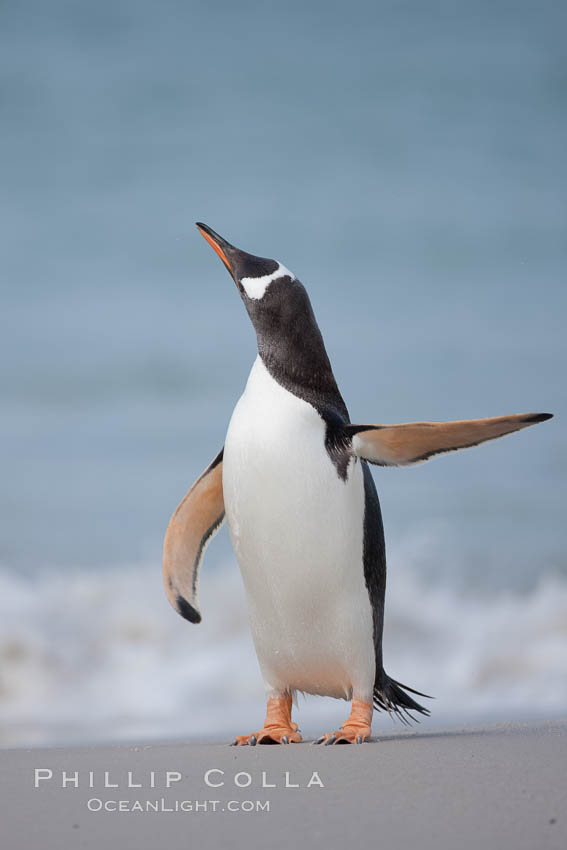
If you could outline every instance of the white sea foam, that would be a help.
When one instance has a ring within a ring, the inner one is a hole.
[[[173,613],[162,594],[159,564],[73,573],[48,571],[25,578],[8,569],[0,570],[0,700],[1,744],[10,746],[192,735],[225,738],[257,728],[263,719],[263,690],[248,629],[245,602],[237,566],[204,567],[201,591],[202,625],[192,626]],[[430,705],[435,719],[462,721],[484,716],[508,718],[558,713],[567,707],[567,582],[557,577],[543,577],[531,592],[478,595],[458,591],[444,582],[426,583],[416,575],[416,543],[391,552],[385,635],[385,667],[392,677],[437,697]],[[321,731],[342,721],[346,706],[336,701],[310,698],[300,702],[298,719],[305,732]],[[375,730],[392,727],[388,719],[376,717]]]

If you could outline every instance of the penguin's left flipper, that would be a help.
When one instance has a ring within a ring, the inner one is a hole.
[[[552,418],[552,414],[544,413],[539,414],[529,413],[490,418],[445,422],[418,422],[393,425],[350,425],[345,427],[346,435],[351,438],[353,454],[377,465],[386,466],[408,465],[424,461],[437,454],[475,446],[489,440],[495,439]]]
[[[166,594],[173,608],[183,617],[193,623],[200,623],[201,617],[197,603],[197,591],[200,565],[206,546],[220,527],[224,518],[224,505],[222,479],[223,449],[192,486],[173,513],[165,535],[163,554],[163,579]]]

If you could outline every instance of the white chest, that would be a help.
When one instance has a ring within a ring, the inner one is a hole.
[[[330,544],[342,551],[360,541],[363,510],[363,486],[360,465],[351,461],[347,482],[340,479],[325,447],[325,423],[313,407],[281,387],[269,374],[261,360],[256,358],[246,388],[233,413],[226,438],[223,473],[224,496],[228,522],[238,557],[253,548],[260,558],[289,558],[300,556],[301,561],[325,558]]]

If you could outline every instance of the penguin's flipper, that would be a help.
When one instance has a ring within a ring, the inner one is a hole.
[[[183,617],[193,623],[198,623],[202,620],[197,604],[197,591],[200,565],[205,548],[223,522],[224,516],[224,505],[222,479],[223,449],[186,494],[172,515],[165,535],[163,553],[163,579],[166,594],[173,608]]]
[[[446,422],[419,422],[394,425],[351,425],[345,426],[346,435],[352,439],[352,453],[376,465],[385,466],[407,465],[426,460],[436,454],[471,447],[516,431],[551,418],[552,414],[535,414],[531,413],[481,419]]]

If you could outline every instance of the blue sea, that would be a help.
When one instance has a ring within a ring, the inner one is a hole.
[[[233,283],[192,224],[203,220],[240,248],[283,261],[307,286],[353,423],[467,418],[530,411],[553,411],[555,419],[501,441],[412,468],[375,470],[390,556],[384,658],[390,675],[435,696],[434,717],[451,723],[564,714],[567,707],[567,460],[566,420],[567,114],[566,6],[555,2],[264,2],[32,1],[0,4],[0,343],[0,743],[7,746],[191,735],[229,736],[256,728],[263,718],[263,690],[249,634],[239,574],[225,529],[208,550],[202,573],[203,625],[193,628],[170,610],[161,589],[160,548],[169,515],[190,484],[222,446],[227,425],[255,354],[254,335]],[[312,698],[300,705],[301,726],[318,733],[343,720],[344,704]],[[389,719],[376,717],[375,731],[392,728]]]

